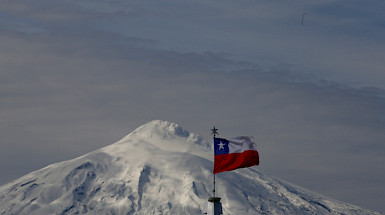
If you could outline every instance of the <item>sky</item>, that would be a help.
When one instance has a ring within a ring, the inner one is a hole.
[[[290,2],[278,0],[203,1],[107,0],[60,1],[56,0],[3,0],[0,9],[0,185],[55,162],[71,159],[115,142],[141,125],[155,119],[160,119],[177,123],[184,128],[209,140],[211,126],[216,125],[221,137],[254,136],[260,152],[261,164],[257,169],[263,172],[341,201],[371,209],[385,212],[385,133],[385,28],[384,0],[358,1],[353,0],[315,1],[295,0]]]

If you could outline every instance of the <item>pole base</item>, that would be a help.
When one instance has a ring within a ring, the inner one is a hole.
[[[210,202],[220,202],[221,198],[219,197],[211,197],[207,200]]]

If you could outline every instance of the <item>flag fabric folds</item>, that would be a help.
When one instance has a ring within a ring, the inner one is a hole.
[[[243,137],[230,138],[230,139],[214,138],[214,168],[213,172],[214,174],[226,171],[230,171],[235,169],[249,167],[259,165],[259,156],[258,152],[256,148],[256,144],[252,141],[252,137],[241,136]]]

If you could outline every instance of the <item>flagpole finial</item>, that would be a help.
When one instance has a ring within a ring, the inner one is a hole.
[[[217,133],[218,129],[216,127],[215,129],[215,125],[212,130],[211,128],[212,133],[210,134],[214,136],[214,139],[217,134],[218,136],[218,131]]]

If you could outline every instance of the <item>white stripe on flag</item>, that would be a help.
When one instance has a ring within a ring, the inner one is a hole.
[[[241,136],[242,137],[230,138],[232,139],[227,139],[229,142],[229,153],[241,153],[247,150],[257,150],[256,147],[255,143],[251,140],[251,137]]]

